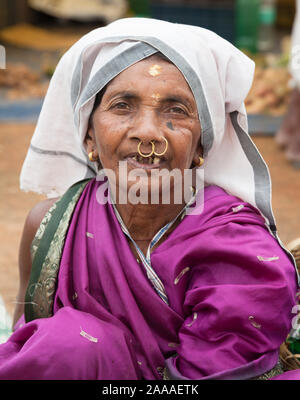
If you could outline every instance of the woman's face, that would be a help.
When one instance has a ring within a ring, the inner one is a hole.
[[[118,179],[118,167],[120,161],[127,161],[128,174],[132,169],[141,168],[149,175],[151,170],[165,168],[169,170],[178,169],[182,172],[190,167],[193,162],[197,164],[201,155],[200,136],[201,129],[194,97],[186,81],[180,71],[172,64],[157,57],[152,56],[129,67],[112,80],[107,87],[100,104],[94,113],[88,134],[91,139],[87,139],[87,150],[99,156],[103,168],[113,170]],[[150,154],[154,143],[156,153],[163,153],[166,148],[166,140],[169,145],[164,156],[141,157],[138,152],[138,146],[140,142],[140,151],[144,154]]]

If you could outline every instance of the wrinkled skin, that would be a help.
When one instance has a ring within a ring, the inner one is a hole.
[[[169,204],[118,204],[119,192],[129,190],[136,183],[120,177],[119,168],[119,161],[127,161],[128,174],[137,168],[145,171],[146,175],[141,180],[144,186],[150,188],[148,178],[152,170],[158,170],[167,169],[168,171],[179,170],[183,176],[183,171],[197,165],[202,152],[200,141],[201,130],[197,107],[194,97],[185,79],[179,70],[171,63],[156,56],[152,56],[135,64],[122,72],[108,84],[100,103],[94,112],[86,143],[88,153],[92,152],[94,160],[98,157],[104,169],[113,170],[117,184],[117,198],[116,205],[121,216],[131,235],[145,253],[152,238],[160,228],[173,219],[182,209],[185,203],[177,204],[173,203]],[[157,154],[165,153],[150,165],[148,157],[142,158],[138,153],[138,146],[140,142],[140,152],[148,155],[151,151],[153,142]],[[177,187],[174,179],[171,186],[171,198],[174,198],[172,192]],[[164,181],[160,181],[160,191]]]

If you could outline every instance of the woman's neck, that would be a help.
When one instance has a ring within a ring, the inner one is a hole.
[[[121,217],[133,240],[137,242],[138,246],[141,243],[146,243],[147,247],[155,234],[164,226],[175,218],[180,212],[184,208],[185,204],[162,204],[150,205],[141,204],[137,205],[125,204],[116,204],[116,207]]]

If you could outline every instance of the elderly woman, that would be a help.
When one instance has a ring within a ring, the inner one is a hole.
[[[34,207],[27,218],[20,250],[20,288],[15,318],[15,331],[7,342],[0,346],[0,379],[246,379],[278,375],[282,372],[278,360],[279,347],[291,329],[291,312],[296,300],[297,278],[292,256],[280,245],[270,203],[270,181],[267,167],[247,133],[247,120],[243,102],[251,85],[254,67],[253,62],[222,38],[205,29],[146,19],[123,19],[87,34],[63,56],[52,79],[21,175],[21,188],[45,193],[51,198]],[[173,195],[188,191],[185,182],[170,174],[176,170],[182,176],[192,172],[191,194],[176,202]],[[170,173],[169,187],[170,202],[162,201],[167,179],[156,173],[164,170]],[[157,202],[148,194],[154,181],[156,185]],[[205,184],[200,186],[198,176],[204,177]],[[24,311],[25,303],[25,324],[19,318]],[[144,202],[138,199],[145,190]]]

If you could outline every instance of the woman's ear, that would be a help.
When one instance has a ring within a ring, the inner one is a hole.
[[[84,143],[85,145],[86,150],[88,154],[94,150],[96,148],[94,136],[94,131],[93,127],[90,126],[87,132]]]
[[[200,165],[201,163],[200,159],[201,160],[203,156],[203,148],[199,139],[199,143],[196,150],[195,151],[192,162],[192,167],[196,167]]]
[[[85,148],[88,155],[90,161],[94,162],[98,162],[98,165],[102,165],[100,163],[99,156],[96,144],[95,138],[94,131],[93,127],[90,127],[87,132],[85,140]]]

